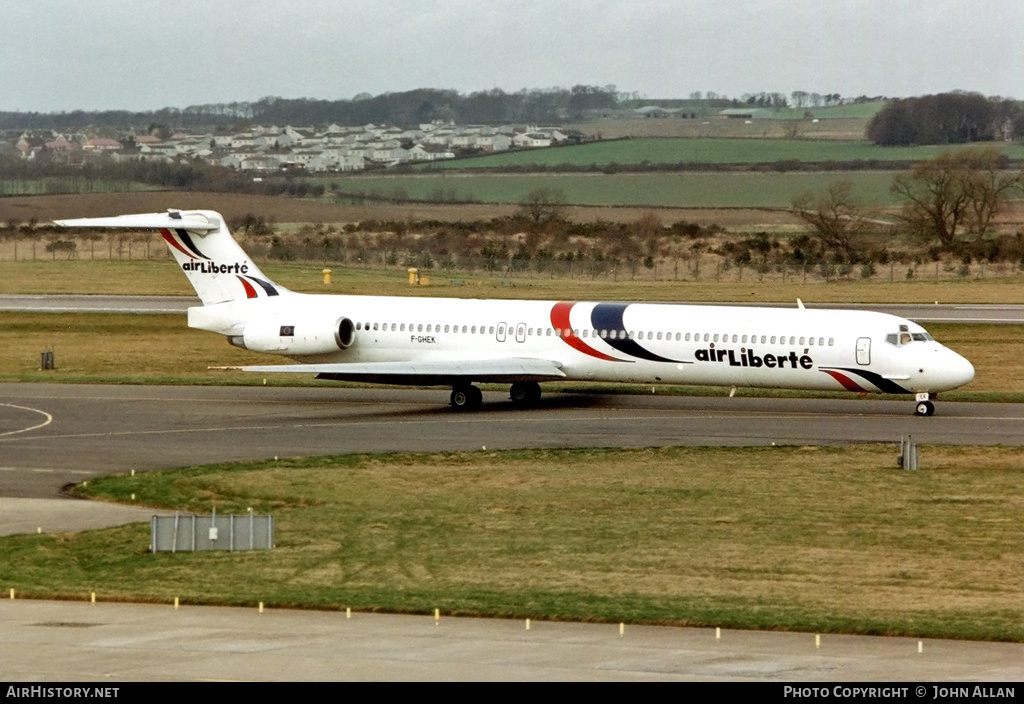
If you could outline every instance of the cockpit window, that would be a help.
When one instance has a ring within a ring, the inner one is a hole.
[[[934,341],[931,335],[925,332],[918,332],[910,333],[907,325],[900,325],[900,332],[887,334],[885,338],[887,343],[898,347],[915,342],[921,342]]]

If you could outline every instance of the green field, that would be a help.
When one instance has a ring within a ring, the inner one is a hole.
[[[1024,641],[1024,549],[1018,535],[1024,512],[1018,489],[1024,477],[1017,448],[921,447],[921,471],[897,471],[894,445],[835,448],[800,447],[736,449],[686,448],[481,452],[434,455],[346,456],[247,463],[99,479],[80,489],[85,495],[187,511],[274,514],[276,549],[264,552],[148,554],[149,527],[135,525],[76,534],[14,536],[0,539],[0,589],[38,597],[120,599],[276,606],[456,614]]]
[[[567,165],[580,167],[613,164],[736,164],[771,163],[791,161],[814,162],[886,161],[913,162],[931,159],[945,151],[981,148],[977,145],[960,145],[905,147],[880,147],[866,141],[805,140],[797,139],[666,139],[632,139],[591,143],[574,146],[511,152],[466,159],[436,162],[422,168],[429,170],[539,166],[552,167]],[[1024,149],[1018,144],[999,143],[996,147],[1012,158],[1024,158]]]
[[[855,195],[867,204],[894,205],[898,203],[889,190],[894,172],[742,173],[686,173],[598,174],[445,174],[398,176],[331,177],[331,181],[345,194],[361,194],[378,198],[411,199],[428,201],[442,199],[491,203],[519,203],[529,192],[542,188],[562,190],[566,203],[575,205],[704,208],[789,208],[794,195],[809,190],[819,190],[832,179],[848,178],[853,182]]]
[[[854,118],[868,120],[880,111],[889,101],[876,101],[855,103],[825,107],[785,108],[774,112],[774,116],[778,119],[805,119],[806,113],[810,113],[813,117],[825,120],[830,119],[845,119]]]

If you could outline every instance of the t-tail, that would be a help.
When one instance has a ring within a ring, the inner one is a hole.
[[[205,210],[186,211],[168,210],[168,212],[56,221],[57,225],[68,227],[143,229],[158,229],[175,259],[191,283],[204,306],[240,300],[277,296],[288,291],[268,279],[233,239],[223,218],[219,213]]]

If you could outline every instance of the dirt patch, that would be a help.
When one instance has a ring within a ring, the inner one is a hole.
[[[273,196],[196,192],[151,191],[147,192],[12,197],[0,199],[0,221],[5,222],[15,219],[23,223],[34,218],[41,223],[63,218],[98,217],[130,213],[163,211],[168,208],[217,210],[229,220],[237,220],[250,213],[267,216],[277,223],[342,223],[369,220],[418,220],[462,221],[483,220],[515,213],[518,207],[511,205],[472,204],[340,205],[322,201]],[[762,209],[704,209],[613,207],[571,207],[567,209],[567,218],[580,222],[606,221],[611,222],[633,222],[645,213],[654,212],[666,225],[681,220],[703,224],[716,223],[724,227],[742,227],[796,224],[798,220],[788,212]]]

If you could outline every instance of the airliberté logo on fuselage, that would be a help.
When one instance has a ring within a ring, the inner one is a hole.
[[[695,360],[703,362],[727,362],[730,366],[743,367],[787,368],[787,363],[791,369],[801,368],[807,370],[813,369],[813,359],[806,354],[798,356],[795,351],[791,351],[786,355],[777,355],[769,353],[760,356],[755,354],[753,349],[741,348],[738,353],[738,358],[735,350],[729,349],[715,349],[713,344],[706,349],[698,349],[695,353]]]
[[[213,274],[226,274],[231,273],[240,274],[244,274],[248,273],[249,268],[247,263],[220,264],[209,261],[187,261],[182,264],[183,271],[186,271]]]

